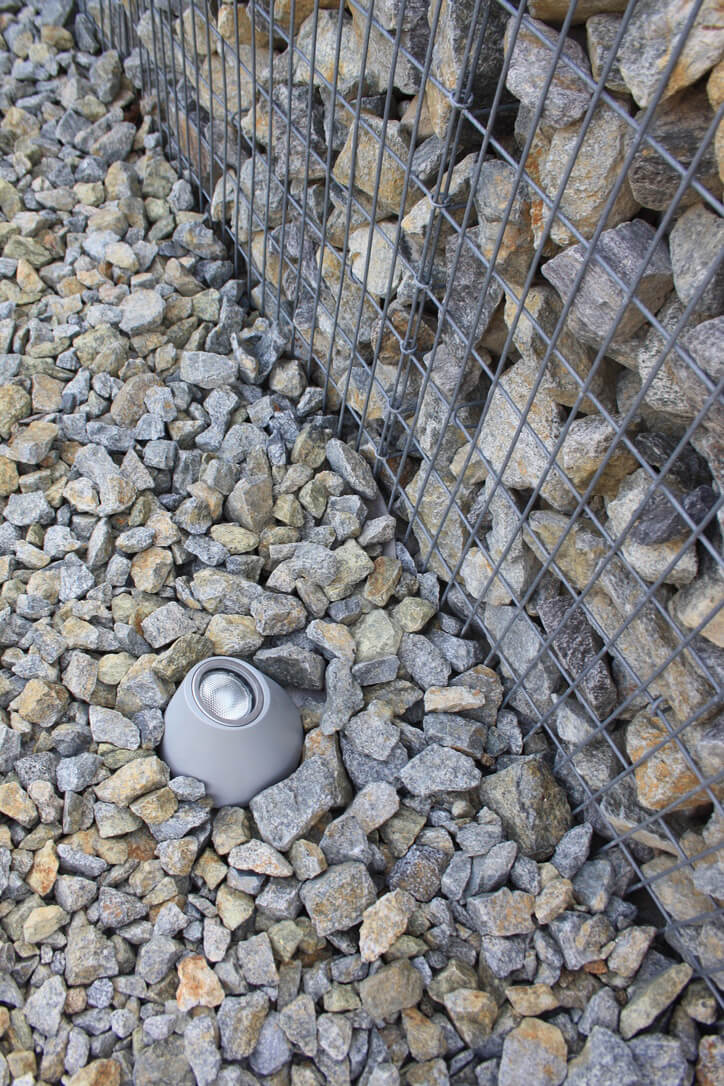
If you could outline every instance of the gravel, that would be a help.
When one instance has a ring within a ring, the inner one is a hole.
[[[620,849],[599,850],[600,823],[572,816],[564,754],[594,788],[607,784],[610,758],[580,759],[587,721],[565,706],[555,709],[560,748],[530,728],[530,702],[553,706],[558,673],[540,668],[502,711],[504,686],[476,629],[438,608],[442,577],[394,542],[398,520],[377,508],[378,487],[366,454],[340,438],[283,331],[256,309],[209,220],[195,209],[193,188],[161,154],[159,136],[131,84],[134,65],[101,48],[93,23],[62,0],[21,8],[10,0],[0,46],[1,178],[0,437],[0,775],[0,1083],[247,1085],[253,1083],[479,1086],[485,1083],[687,1083],[721,1060],[714,997],[625,897],[638,875]],[[213,654],[242,656],[295,692],[305,728],[304,757],[297,770],[241,807],[212,808],[203,780],[173,776],[159,755],[164,709],[190,665]],[[588,666],[601,645],[593,628],[553,596],[529,608],[555,636],[553,648],[602,718],[610,711],[619,677],[608,660]],[[663,253],[642,285],[642,300],[655,307],[672,282],[683,301],[692,289],[682,217],[671,266]],[[544,119],[553,128],[572,124],[585,110],[591,94],[561,62]],[[639,221],[604,231],[599,242],[626,280],[653,228]],[[524,103],[536,97],[541,44],[524,34],[509,66],[508,87]],[[675,519],[644,508],[639,529],[652,579]],[[609,331],[591,279],[573,310],[585,342],[597,346]],[[663,896],[710,911],[714,875],[701,867],[690,887],[662,881]],[[549,258],[542,272],[565,297],[580,255],[577,245]],[[687,467],[678,479],[684,508],[706,512],[710,478]],[[459,11],[441,14],[450,55],[435,53],[433,68],[443,81],[458,64]],[[538,650],[528,628],[516,623],[505,636],[506,659],[530,662]],[[675,778],[654,782],[663,807],[691,791],[684,758]],[[621,751],[662,732],[638,705]],[[510,596],[483,601],[490,630],[508,624]],[[426,8],[408,4],[410,49],[428,34]],[[463,537],[451,520],[441,530],[440,547],[454,566]],[[201,13],[181,11],[183,32],[207,43]],[[436,517],[447,501],[429,481],[421,515]],[[534,570],[533,539],[516,553],[515,578]],[[639,773],[629,780],[630,803],[642,803],[654,786]],[[699,821],[691,855],[712,842],[717,825]],[[503,33],[480,62],[481,80],[493,72]],[[494,192],[478,194],[487,227],[496,222]],[[632,840],[636,862],[656,864],[649,841]],[[699,926],[713,957],[719,934],[713,920]],[[525,366],[515,363],[511,390],[527,395]],[[570,39],[562,53],[587,70],[582,47]],[[618,305],[620,288],[599,274],[606,299]],[[377,15],[394,30],[398,8],[388,2]],[[535,462],[526,462],[520,487],[535,486]],[[356,184],[369,195],[363,145]],[[563,492],[553,485],[543,496],[564,510]],[[558,407],[550,399],[550,436],[558,435]],[[570,558],[574,583],[588,550]],[[613,521],[620,478],[606,501]],[[426,405],[425,441],[437,423]],[[439,125],[442,106],[431,92],[432,116]],[[665,437],[648,454],[668,458]],[[552,530],[549,509],[536,531]],[[505,518],[494,513],[496,544]]]

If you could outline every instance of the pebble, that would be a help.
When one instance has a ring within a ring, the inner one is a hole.
[[[349,862],[333,866],[322,874],[304,883],[300,891],[300,897],[312,921],[317,935],[322,936],[347,929],[360,921],[367,906],[373,903],[376,897],[374,886],[364,864],[357,862]]]
[[[300,767],[285,780],[266,789],[253,798],[250,805],[259,833],[263,840],[282,852],[287,850],[297,838],[302,837],[326,811],[330,809],[334,801],[333,778],[325,760],[318,755],[302,763]]]
[[[418,755],[409,761],[400,774],[403,784],[413,795],[430,796],[438,792],[457,791],[466,791],[480,785],[481,774],[471,758],[456,751],[433,743],[428,746]]]

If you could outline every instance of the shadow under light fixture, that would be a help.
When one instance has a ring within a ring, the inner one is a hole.
[[[303,739],[300,715],[292,699],[282,687],[244,661],[229,657],[215,656],[196,664],[188,673],[170,701],[165,714],[165,730],[160,753],[175,775],[189,775],[203,781],[216,806],[245,806],[254,795],[289,775],[299,764]]]

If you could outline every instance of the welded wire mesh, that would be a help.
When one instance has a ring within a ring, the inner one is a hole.
[[[237,275],[246,276],[249,301],[288,335],[288,356],[303,359],[342,432],[369,456],[390,507],[404,522],[403,542],[419,570],[433,569],[442,580],[441,603],[490,646],[487,661],[506,675],[506,702],[524,724],[528,750],[544,732],[580,818],[590,818],[605,850],[621,850],[634,872],[630,891],[646,889],[666,937],[715,989],[724,976],[721,855],[724,752],[720,694],[724,637],[722,558],[722,217],[724,21],[707,0],[566,3],[561,0],[281,0],[213,5],[204,0],[93,0],[85,5],[108,44],[131,56],[142,90],[154,97],[168,152],[196,187],[200,203],[230,242]],[[657,33],[664,43],[651,61]]]

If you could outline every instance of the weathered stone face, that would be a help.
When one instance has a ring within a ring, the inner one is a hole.
[[[506,87],[531,110],[537,108],[542,89],[553,63],[553,51],[557,42],[556,32],[539,21],[534,22],[535,30],[522,25],[514,38],[514,21],[510,19],[505,34],[505,53],[511,57],[506,78]],[[556,65],[543,108],[543,123],[557,128],[576,120],[584,113],[592,94],[570,65],[562,59]],[[563,55],[585,71],[591,71],[584,51],[571,39],[567,39],[563,47]]]
[[[683,90],[658,104],[649,128],[650,135],[670,153],[684,169],[688,168],[702,143],[713,117],[705,91],[698,88]],[[658,210],[664,210],[676,195],[681,175],[664,160],[653,147],[641,143],[634,157],[628,176],[634,198],[644,206]],[[715,147],[709,143],[700,159],[694,176],[710,189],[719,182]],[[684,204],[695,202],[696,196],[690,191],[683,195]],[[641,118],[643,111],[636,118]]]
[[[648,249],[654,238],[654,230],[640,218],[601,233],[596,251],[621,281],[630,286],[638,279],[637,296],[653,313],[660,307],[672,285],[671,263],[663,242],[655,248],[651,258],[647,260]],[[588,266],[573,298],[569,327],[586,342],[597,348],[610,337],[615,344],[625,341],[644,323],[644,315],[626,297],[622,289],[604,268],[592,262]],[[542,272],[557,290],[565,303],[573,293],[573,283],[585,257],[583,247],[579,244],[568,249],[543,266]]]
[[[556,197],[571,159],[575,159],[559,204],[559,212],[569,220],[584,237],[590,237],[598,224],[614,187],[618,184],[633,133],[626,121],[606,105],[598,105],[579,147],[577,147],[583,121],[556,129],[551,138],[548,151],[540,171],[541,184],[552,199]],[[628,177],[624,177],[613,203],[606,215],[605,222],[608,229],[632,218],[640,207],[632,192]],[[575,238],[563,222],[556,218],[552,226],[550,236],[559,246],[571,245]],[[539,233],[552,213],[540,202]]]
[[[675,47],[679,44],[684,26],[692,9],[686,5],[680,6],[672,0],[656,3],[652,0],[646,0],[637,6],[620,45],[620,62],[622,74],[638,105],[644,107],[648,105],[655,93]],[[724,23],[716,4],[709,0],[705,0],[699,10],[666,84],[664,99],[693,83],[720,60],[724,49]]]
[[[470,0],[460,3],[453,3],[448,0],[439,0],[439,12],[436,4],[430,4],[427,17],[431,28],[437,28],[434,40],[431,72],[450,94],[456,90],[463,61],[469,54],[466,45],[476,7]],[[477,62],[473,84],[475,88],[474,97],[482,103],[496,85],[503,61],[502,37],[505,24],[505,15],[497,5],[486,2],[477,7],[477,24],[484,33],[482,45],[476,58]],[[437,137],[444,138],[452,108],[446,95],[430,84],[425,89],[425,99],[429,112],[431,126]]]
[[[556,467],[548,471],[549,453],[559,436],[561,421],[560,410],[544,382],[533,397],[532,392],[537,375],[531,364],[521,360],[504,374],[493,396],[479,440],[480,450],[496,471],[502,471],[503,482],[516,489],[525,489],[537,486],[542,480],[542,494],[556,508],[566,510],[573,506],[572,496]],[[507,457],[512,444],[512,455]]]

